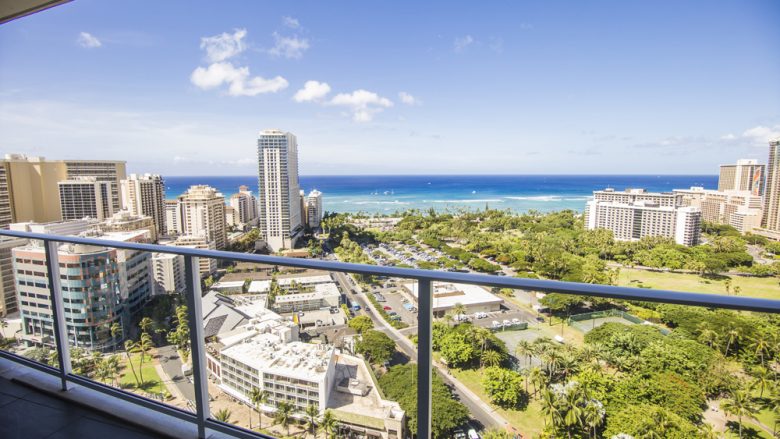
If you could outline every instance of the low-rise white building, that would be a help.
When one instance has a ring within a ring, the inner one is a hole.
[[[463,305],[466,309],[466,314],[472,314],[478,312],[494,312],[500,310],[503,300],[480,286],[468,284],[463,284],[439,282],[434,282],[432,286],[433,290],[433,299],[432,308],[434,316],[438,317],[442,317],[453,309],[458,304]],[[418,297],[418,282],[402,284],[411,294],[413,300],[417,305]]]
[[[313,290],[308,292],[278,295],[271,306],[276,312],[285,313],[300,311],[315,310],[328,307],[339,307],[341,295],[335,283],[325,283],[323,284],[315,284],[310,286]]]

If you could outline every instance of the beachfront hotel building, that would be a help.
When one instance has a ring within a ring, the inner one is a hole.
[[[0,200],[6,197],[12,210],[13,222],[35,222],[42,223],[62,220],[58,182],[82,177],[93,177],[98,181],[108,183],[111,211],[121,210],[121,198],[119,192],[119,182],[126,177],[125,161],[81,160],[47,160],[43,157],[30,157],[20,154],[6,154],[4,159],[0,160],[2,170],[6,178],[6,185],[0,185]]]
[[[306,216],[307,224],[312,230],[319,228],[322,219],[323,211],[323,206],[322,193],[314,188],[306,198]]]
[[[610,190],[594,192],[594,199],[587,202],[584,214],[585,227],[590,230],[599,228],[613,231],[615,240],[635,241],[647,236],[656,236],[672,238],[679,244],[689,246],[698,244],[700,238],[701,210],[693,206],[682,206],[684,194],[674,193],[650,193],[640,189],[632,189],[624,192],[617,192]],[[606,195],[599,199],[599,193]]]
[[[94,177],[74,177],[76,178],[58,182],[59,200],[61,211],[61,218],[65,221],[86,218],[94,218],[102,221],[112,216],[115,211],[111,196],[111,184],[106,181],[101,181]]]
[[[258,216],[258,211],[257,200],[247,186],[243,185],[239,187],[239,191],[231,196],[230,201],[230,205],[235,211],[235,222],[241,224],[254,224]]]
[[[289,249],[293,248],[303,231],[299,181],[298,176],[298,160],[297,139],[292,133],[272,129],[261,131],[258,140],[258,184],[259,224],[264,241],[272,251],[277,251],[283,248]]]
[[[718,184],[718,191],[745,191],[757,196],[763,195],[765,166],[758,164],[756,160],[750,159],[740,159],[736,164],[720,165],[720,170]]]
[[[702,221],[718,224],[730,225],[742,233],[750,232],[761,225],[763,213],[761,196],[755,195],[750,191],[727,190],[723,191],[707,190],[701,187],[692,187],[688,189],[675,189],[674,192],[683,195],[683,202],[685,206],[691,206],[699,208],[702,214]]]
[[[159,175],[153,174],[130,174],[128,178],[121,181],[121,192],[123,208],[129,210],[133,215],[140,216],[147,216],[153,219],[156,229],[156,235],[166,235],[165,187],[163,178]]]
[[[215,189],[206,185],[194,185],[178,198],[181,222],[181,234],[191,236],[201,236],[214,243],[214,248],[220,250],[225,248],[227,244],[227,233],[225,211],[225,197]]]

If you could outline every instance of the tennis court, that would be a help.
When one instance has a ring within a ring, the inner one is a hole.
[[[575,315],[568,320],[568,325],[584,333],[586,333],[604,324],[614,322],[629,325],[637,324],[642,322],[642,320],[632,315],[620,310],[609,310]]]

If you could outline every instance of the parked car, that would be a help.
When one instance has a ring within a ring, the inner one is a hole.
[[[499,328],[501,327],[501,323],[497,321],[493,320],[495,321],[492,321],[492,327],[495,328]]]
[[[504,321],[503,319],[503,326],[510,326],[512,325],[511,321],[505,319]]]
[[[487,318],[488,317],[487,313],[483,312],[479,312],[475,313],[476,318],[479,319]]]
[[[469,429],[468,432],[468,439],[480,439],[480,437],[474,429]]]
[[[393,316],[397,315],[397,312],[393,311],[390,311],[389,310],[388,315]]]
[[[454,439],[466,439],[467,437],[465,432],[461,429],[456,429],[454,432]]]
[[[401,316],[396,314],[391,316],[390,315],[390,319],[394,321],[401,321]]]
[[[388,306],[384,306],[383,308],[385,311],[389,311],[392,310],[392,307]]]
[[[513,318],[512,320],[512,324],[519,324],[522,322],[517,318]]]

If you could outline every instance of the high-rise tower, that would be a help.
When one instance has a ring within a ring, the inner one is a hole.
[[[762,224],[764,228],[774,232],[780,232],[780,139],[776,139],[769,142],[769,155],[767,165],[766,189],[764,193],[764,215]]]
[[[153,219],[157,230],[157,235],[166,235],[165,192],[164,181],[160,175],[146,174],[142,175],[130,174],[129,178],[125,180],[121,180],[122,205],[134,215],[139,216],[148,216]]]
[[[298,173],[298,154],[296,137],[291,133],[278,130],[265,130],[260,133],[258,140],[258,171],[259,219],[261,231],[268,246],[274,251],[284,248],[292,249],[303,230],[301,217],[300,192]]]

